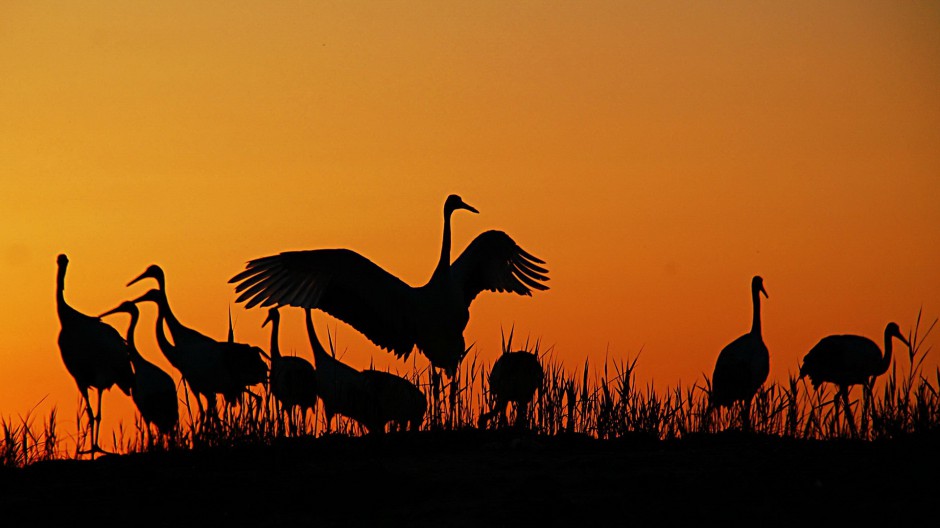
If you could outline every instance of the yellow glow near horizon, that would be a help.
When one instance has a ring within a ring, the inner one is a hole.
[[[909,329],[921,305],[931,321],[940,311],[940,14],[935,5],[848,2],[765,4],[638,3],[600,1],[565,4],[476,2],[461,7],[437,2],[381,3],[84,3],[80,5],[34,2],[5,5],[0,20],[0,205],[0,333],[0,416],[23,414],[41,401],[70,416],[79,397],[56,349],[55,256],[70,255],[65,299],[83,313],[98,314],[144,290],[124,285],[152,262],[166,269],[170,302],[184,324],[223,339],[231,305],[238,339],[267,347],[262,310],[243,311],[227,281],[251,258],[291,249],[351,247],[413,285],[428,280],[440,249],[441,211],[446,194],[458,193],[481,214],[456,213],[453,256],[484,229],[501,229],[549,265],[551,290],[526,298],[484,293],[474,303],[466,336],[487,363],[498,355],[501,328],[539,340],[570,367],[639,354],[638,377],[665,386],[690,385],[711,374],[719,349],[750,327],[750,276],[762,274],[770,297],[764,304],[764,336],[771,353],[771,380],[783,382],[818,338],[831,333],[858,333],[879,340],[890,319]],[[340,341],[351,364],[409,368],[340,324]],[[299,314],[285,314],[281,349],[309,357]],[[172,372],[152,339],[153,310],[145,307],[137,340],[144,356]],[[103,430],[133,414],[128,399],[109,393]],[[124,332],[127,317],[108,321]],[[336,322],[319,313],[320,328]]]

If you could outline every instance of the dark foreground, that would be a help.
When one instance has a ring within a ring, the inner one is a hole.
[[[39,463],[23,469],[0,469],[0,526],[46,526],[60,523],[83,526],[450,526],[583,526],[604,521],[615,526],[682,523],[782,525],[890,521],[891,526],[904,519],[936,519],[940,488],[940,437],[934,435],[880,442],[806,441],[726,433],[665,442],[639,437],[602,442],[579,436],[539,437],[503,432],[463,432],[394,434],[382,439],[333,437],[282,443],[273,447],[100,457],[96,462],[67,460]]]

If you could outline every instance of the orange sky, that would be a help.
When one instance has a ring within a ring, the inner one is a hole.
[[[940,313],[940,10],[932,3],[859,2],[601,2],[322,3],[6,2],[0,9],[0,259],[0,417],[16,419],[33,408],[42,417],[56,404],[62,425],[72,429],[79,395],[56,349],[55,256],[70,255],[65,298],[78,310],[96,315],[145,290],[123,286],[152,262],[165,267],[171,304],[183,323],[222,340],[234,292],[227,282],[249,259],[286,250],[349,246],[413,285],[429,278],[439,252],[442,204],[447,194],[456,192],[482,213],[454,216],[454,256],[482,230],[501,228],[549,265],[552,289],[529,298],[484,293],[474,302],[466,334],[487,363],[498,355],[501,326],[555,347],[556,357],[571,367],[641,353],[637,376],[667,386],[692,383],[711,373],[719,349],[750,327],[750,276],[761,273],[770,297],[764,304],[764,337],[771,354],[771,380],[783,381],[819,337],[848,331],[879,339],[886,323],[894,319],[907,332],[922,305],[930,321]],[[339,339],[349,364],[409,368],[340,324]],[[233,306],[237,339],[268,347],[262,311]],[[285,314],[281,348],[310,358],[299,311]],[[137,339],[143,354],[178,377],[157,350],[152,332],[155,309],[146,306]],[[104,431],[132,414],[128,399],[114,391],[106,396]],[[319,313],[320,331],[336,322]],[[123,333],[127,316],[109,319]]]

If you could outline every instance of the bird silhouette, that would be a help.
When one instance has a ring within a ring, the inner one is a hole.
[[[58,339],[58,344],[63,362],[78,386],[85,404],[88,417],[91,446],[90,451],[79,451],[83,454],[107,453],[98,445],[101,417],[102,393],[116,384],[125,395],[130,395],[134,377],[127,343],[117,330],[97,318],[82,313],[69,306],[64,298],[65,278],[69,261],[66,255],[60,254],[57,258],[57,312],[61,327]],[[96,389],[98,413],[93,411],[88,392],[90,388]]]
[[[153,301],[158,307],[156,330],[158,345],[170,363],[177,368],[194,393],[202,416],[213,415],[216,409],[216,394],[222,394],[228,404],[234,402],[252,386],[267,380],[268,368],[262,358],[262,351],[257,347],[241,343],[218,341],[183,325],[171,310],[167,298],[164,272],[158,265],[151,265],[141,275],[129,282],[128,287],[146,278],[151,278],[157,281],[159,288],[148,291],[134,302]],[[202,406],[199,395],[206,399],[206,408]],[[167,337],[166,328],[172,338],[172,344]]]
[[[364,379],[359,371],[337,359],[327,352],[317,337],[313,323],[311,309],[307,308],[305,312],[306,327],[315,362],[318,394],[323,403],[327,434],[331,431],[333,418],[337,413],[363,423],[364,409],[366,400],[365,393]]]
[[[751,331],[736,339],[722,349],[718,357],[713,374],[710,398],[710,408],[721,407],[730,407],[737,401],[743,402],[742,417],[742,429],[750,430],[750,408],[753,397],[769,375],[769,353],[761,334],[760,294],[769,297],[763,285],[763,279],[759,276],[754,276],[751,282],[751,293],[753,308],[753,315]]]
[[[361,371],[365,398],[361,421],[370,432],[382,434],[391,422],[402,429],[417,430],[423,421],[427,408],[427,399],[423,392],[410,381],[389,372],[371,369]]]
[[[296,431],[293,419],[293,411],[296,406],[300,408],[301,428],[305,422],[306,409],[315,410],[318,398],[317,383],[317,375],[313,366],[307,361],[301,357],[282,356],[279,349],[278,338],[280,322],[280,315],[277,308],[270,308],[266,320],[262,323],[263,327],[271,322],[271,337],[270,354],[271,358],[270,377],[270,384],[271,392],[282,408],[286,410],[290,427],[292,432]]]
[[[410,382],[393,374],[372,369],[360,371],[342,362],[326,351],[316,334],[312,319],[312,310],[308,308],[304,311],[309,342],[314,353],[319,396],[322,400],[327,423],[327,433],[331,430],[332,417],[338,413],[359,422],[371,434],[382,435],[390,421],[416,430],[423,420],[427,405],[424,394]]]
[[[837,397],[841,397],[845,407],[849,424],[854,433],[855,425],[848,399],[848,395],[852,385],[867,385],[877,377],[886,372],[892,360],[892,338],[896,338],[909,347],[910,343],[901,333],[898,324],[889,321],[884,330],[884,355],[875,342],[866,337],[855,335],[831,335],[823,338],[804,356],[800,370],[800,378],[808,376],[815,390],[825,382],[835,384],[838,388]]]
[[[131,396],[143,420],[149,425],[154,425],[162,435],[166,435],[172,432],[179,422],[178,396],[175,383],[171,376],[156,365],[143,358],[135,344],[135,332],[139,318],[139,310],[134,302],[126,301],[115,308],[100,315],[101,318],[120,313],[130,314],[130,320],[126,340],[134,373]]]
[[[450,378],[454,377],[461,361],[469,349],[465,347],[463,332],[469,320],[469,305],[484,290],[531,295],[533,290],[546,290],[547,270],[541,266],[544,262],[523,250],[505,232],[493,230],[478,235],[454,262],[450,261],[451,231],[451,215],[456,210],[478,211],[454,194],[445,200],[443,237],[439,261],[429,281],[421,287],[412,287],[356,252],[346,249],[322,249],[286,252],[249,261],[245,270],[233,277],[229,283],[236,283],[237,302],[245,302],[247,307],[281,305],[320,309],[352,326],[377,345],[401,358],[407,358],[415,347],[426,356],[434,368],[441,368]]]
[[[489,412],[481,414],[477,425],[482,428],[494,417],[498,415],[500,424],[506,424],[506,411],[509,404],[513,403],[516,407],[516,418],[515,425],[522,428],[527,422],[528,405],[537,391],[541,391],[543,385],[544,373],[537,354],[522,350],[513,352],[504,351],[493,365],[488,378],[489,390],[493,398],[494,404]]]

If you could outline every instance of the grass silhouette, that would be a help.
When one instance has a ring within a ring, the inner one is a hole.
[[[709,412],[710,379],[689,385],[680,384],[659,393],[650,385],[638,387],[635,379],[640,357],[609,359],[596,367],[588,361],[572,370],[556,358],[553,349],[539,350],[539,344],[526,342],[522,349],[537,353],[545,371],[543,388],[529,405],[525,427],[530,435],[548,437],[574,434],[601,440],[635,437],[666,441],[740,430],[737,407]],[[818,391],[792,373],[784,383],[766,383],[756,394],[750,410],[753,434],[801,440],[849,440],[876,441],[940,431],[940,371],[924,372],[925,359],[933,348],[925,344],[938,321],[925,325],[920,311],[910,335],[911,352],[897,355],[878,392],[870,384],[854,392],[852,401],[855,428],[848,424],[835,401],[835,389],[823,386]],[[138,415],[127,429],[122,422],[112,434],[112,445],[119,454],[190,450],[194,451],[270,445],[291,437],[322,438],[325,431],[322,406],[318,406],[305,421],[294,417],[304,427],[291,431],[268,389],[244,397],[235,405],[224,405],[217,421],[201,421],[190,403],[193,397],[181,386],[181,426],[170,435],[155,435]],[[443,432],[476,429],[480,414],[490,409],[493,400],[486,382],[490,367],[475,354],[465,360],[454,378],[456,398],[444,398],[444,387],[437,386],[428,369],[415,367],[403,376],[428,394],[429,409],[420,431]],[[73,457],[85,450],[90,439],[80,430],[74,435],[74,452],[67,452],[58,428],[57,409],[53,408],[46,420],[38,421],[32,410],[16,419],[0,418],[0,464],[5,467],[24,467],[36,462]],[[331,437],[356,437],[366,435],[365,429],[352,419],[336,416]],[[518,410],[511,405],[507,423],[514,424]]]

